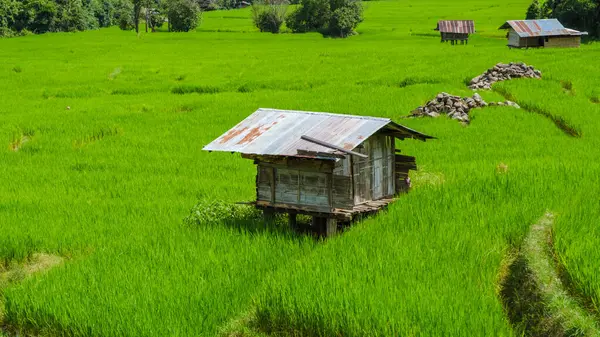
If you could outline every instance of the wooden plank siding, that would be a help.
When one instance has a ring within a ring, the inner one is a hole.
[[[261,201],[268,202],[272,204],[279,204],[300,205],[314,209],[316,211],[328,211],[334,208],[353,208],[352,198],[351,181],[350,176],[336,175],[332,173],[321,172],[317,171],[313,172],[309,170],[286,166],[274,166],[270,164],[259,163],[257,167],[257,201]],[[274,199],[270,196],[274,190]]]
[[[522,47],[521,44],[521,39],[517,32],[512,29],[511,28],[508,34],[508,45],[512,47]]]
[[[372,175],[371,179],[372,183],[372,196],[371,200],[377,200],[395,195],[394,188],[395,183],[393,176],[395,159],[394,158],[394,148],[392,145],[394,138],[389,136],[377,135],[370,138],[369,142],[371,145],[370,159],[372,168]]]
[[[341,160],[337,162],[333,173],[346,176],[351,175],[353,183],[354,204],[356,205],[369,201],[389,197],[395,194],[394,164],[395,138],[391,136],[380,133],[371,137],[360,146],[353,151],[368,155],[368,158],[354,157]]]
[[[351,180],[350,176],[333,175],[333,187],[332,191],[333,201],[333,206],[336,208],[347,209],[351,209],[354,205],[354,201],[352,196],[353,190],[352,180]]]
[[[381,199],[389,198],[396,194],[396,187],[398,179],[397,172],[408,172],[408,168],[398,164],[395,152],[395,137],[386,134],[378,133],[366,140],[353,151],[366,155],[366,158],[347,155],[336,162],[332,161],[314,159],[292,160],[288,158],[254,158],[257,165],[256,192],[257,200],[264,204],[293,206],[317,212],[331,212],[335,209],[351,210],[358,205]]]
[[[353,179],[354,183],[353,187],[355,192],[354,203],[356,205],[372,200],[372,190],[371,186],[372,168],[372,161],[368,158],[363,158],[355,157],[353,160],[353,170],[354,175]],[[365,141],[360,148],[355,149],[355,151],[365,154],[369,154],[371,145],[370,141]]]
[[[544,47],[549,48],[576,48],[580,47],[581,43],[581,36],[559,36],[557,37],[551,37],[544,43]]]

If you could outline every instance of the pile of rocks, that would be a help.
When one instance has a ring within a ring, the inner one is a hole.
[[[533,66],[529,66],[524,63],[511,63],[507,64],[499,63],[498,64],[481,75],[471,80],[469,88],[474,90],[481,89],[489,90],[494,83],[515,78],[541,78],[542,74],[539,70],[536,70]]]
[[[470,110],[476,108],[490,106],[511,106],[516,108],[520,108],[516,103],[509,101],[504,102],[490,103],[485,102],[480,95],[476,93],[471,97],[463,97],[451,95],[447,93],[440,93],[432,100],[414,110],[411,114],[412,117],[422,117],[426,116],[431,117],[437,117],[442,114],[446,114],[453,119],[467,123],[470,121],[469,114]]]

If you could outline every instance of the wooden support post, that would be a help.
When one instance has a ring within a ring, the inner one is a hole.
[[[336,235],[337,231],[337,220],[334,218],[327,218],[326,223],[326,236],[329,237]]]
[[[297,214],[295,213],[288,213],[288,219],[289,227],[293,230],[297,229]]]
[[[328,206],[333,209],[333,174],[328,174],[330,173],[326,174],[326,186],[327,190]]]
[[[271,195],[271,202],[274,203],[276,202],[276,195],[275,176],[276,172],[275,168],[271,167],[270,179]]]
[[[355,201],[355,184],[354,169],[354,165],[353,156],[351,155],[349,156],[350,174],[352,190],[352,202],[354,205]]]

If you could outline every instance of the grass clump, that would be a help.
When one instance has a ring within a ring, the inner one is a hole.
[[[9,144],[9,149],[14,152],[16,152],[20,150],[25,144],[26,143],[32,140],[35,135],[35,130],[33,129],[26,129],[22,130],[14,131],[12,135],[11,140]]]
[[[575,95],[575,93],[572,81],[570,80],[561,80],[560,82],[562,89],[563,87],[564,92],[571,95]]]
[[[434,84],[441,83],[441,81],[437,79],[431,78],[421,78],[409,77],[404,79],[398,83],[398,87],[403,88],[405,88],[409,86],[420,84]]]
[[[195,93],[202,94],[213,94],[218,93],[222,91],[220,88],[211,86],[190,85],[186,85],[184,86],[179,86],[175,87],[170,91],[174,94],[179,94],[179,95]]]
[[[87,145],[88,145],[101,140],[107,137],[116,136],[121,134],[122,130],[117,127],[102,127],[88,135],[73,141],[73,146],[78,149],[81,149]]]

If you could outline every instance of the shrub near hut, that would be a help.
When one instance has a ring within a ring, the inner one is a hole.
[[[337,36],[344,37],[348,36],[352,33],[354,28],[362,21],[362,8],[361,4],[355,1],[353,1],[348,4],[350,5],[336,9],[333,13],[330,23],[330,30],[332,34]]]
[[[286,24],[292,31],[297,33],[313,31],[318,31],[326,35],[341,37],[346,37],[352,34],[352,33],[359,23],[363,21],[363,8],[360,0],[302,0],[299,8],[286,17]]]
[[[193,30],[195,30],[199,23],[201,12],[199,5],[194,0],[174,0],[168,4],[168,18],[170,31],[179,32],[187,32]]]
[[[279,33],[281,26],[284,21],[288,3],[286,0],[258,0],[253,3],[252,8],[253,21],[256,27],[260,29],[261,32]]]

